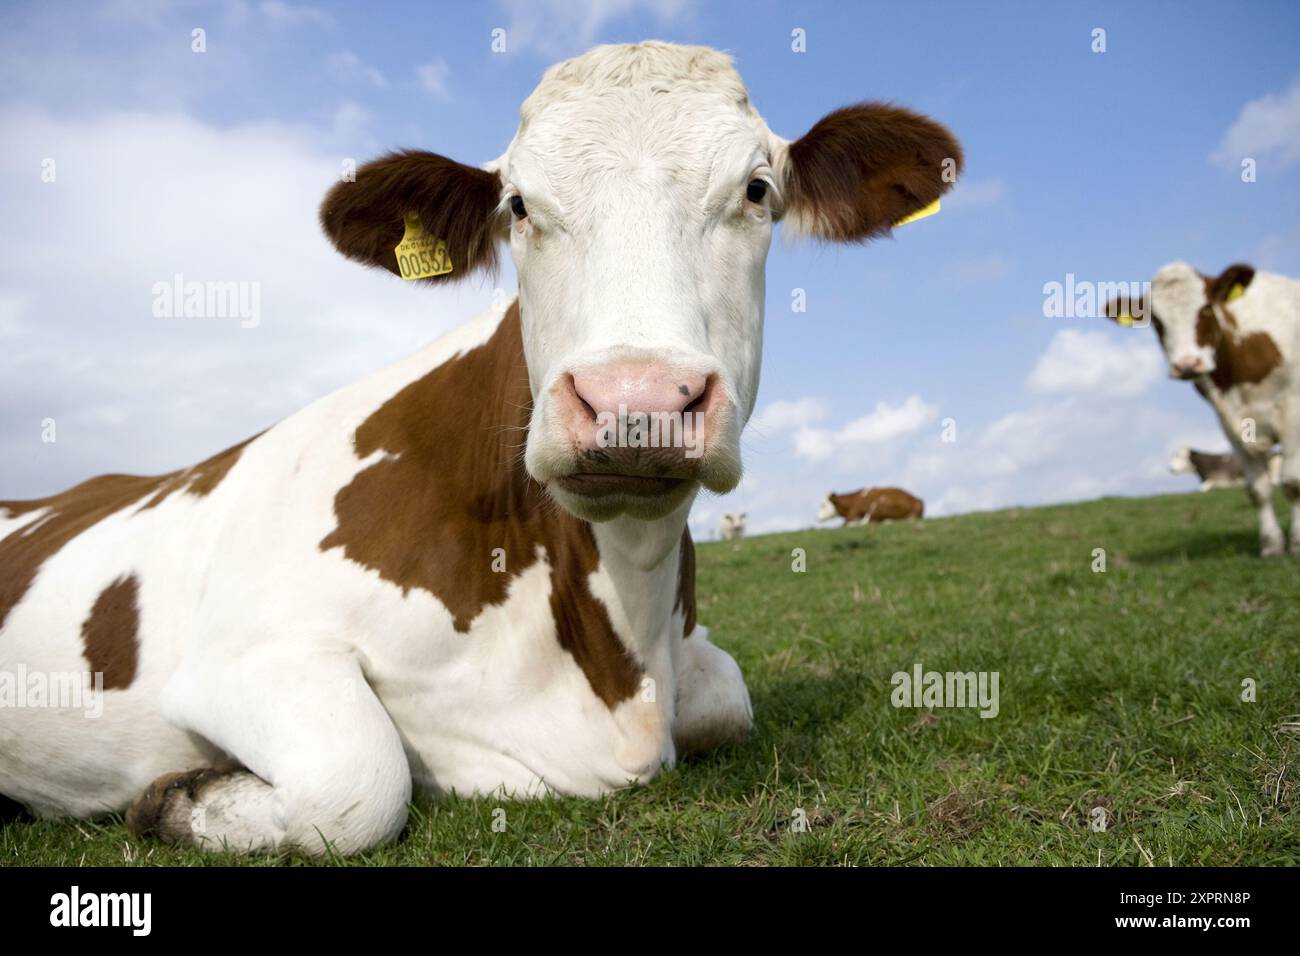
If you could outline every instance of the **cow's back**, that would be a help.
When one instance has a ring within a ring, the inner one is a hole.
[[[864,512],[870,521],[900,520],[923,517],[924,508],[922,501],[904,490],[896,488],[872,488],[866,495]]]

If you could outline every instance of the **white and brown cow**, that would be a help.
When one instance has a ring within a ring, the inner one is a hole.
[[[1273,509],[1270,461],[1274,445],[1281,444],[1280,486],[1292,507],[1290,553],[1300,555],[1300,382],[1295,361],[1300,350],[1300,281],[1235,263],[1216,277],[1202,275],[1184,261],[1162,266],[1151,283],[1149,297],[1120,297],[1108,303],[1105,314],[1126,324],[1145,324],[1149,319],[1165,352],[1171,377],[1190,381],[1214,409],[1241,468],[1246,490],[1258,513],[1261,554],[1266,557],[1281,555],[1284,549],[1284,536]]]
[[[394,838],[403,828],[413,787],[438,793],[595,795],[649,778],[681,756],[745,737],[752,707],[739,667],[695,622],[693,551],[685,521],[699,488],[726,493],[740,480],[739,435],[754,406],[759,375],[766,252],[777,219],[817,238],[851,242],[879,235],[947,189],[942,167],[960,162],[959,144],[939,125],[898,107],[864,104],[833,112],[792,143],[770,132],[728,58],[709,49],[649,43],[601,48],[552,68],[523,106],[517,133],[503,156],[478,169],[426,152],[399,152],[371,162],[329,193],[320,211],[325,233],[346,257],[393,271],[408,215],[446,246],[455,280],[492,266],[500,242],[508,243],[519,275],[519,296],[397,364],[312,404],[256,437],[185,471],[159,477],[104,476],[43,500],[0,503],[0,673],[103,675],[98,719],[64,706],[0,708],[0,793],[45,816],[125,811],[132,831],[191,846],[356,851]],[[699,425],[691,448],[611,444],[602,418],[688,416]]]
[[[900,520],[920,520],[924,513],[924,505],[922,500],[901,489],[892,487],[868,487],[844,494],[829,493],[823,500],[817,516],[818,523],[841,517],[845,526]]]

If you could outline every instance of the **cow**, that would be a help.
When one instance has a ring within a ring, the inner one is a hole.
[[[817,516],[818,523],[841,517],[845,526],[908,519],[918,520],[923,517],[924,505],[922,500],[901,489],[892,487],[868,487],[844,494],[829,493],[823,500]]]
[[[1233,453],[1221,454],[1202,452],[1185,446],[1178,449],[1170,460],[1169,469],[1172,474],[1196,474],[1201,482],[1199,489],[1203,492],[1218,488],[1240,486],[1244,484],[1240,465]],[[1275,484],[1280,481],[1281,467],[1281,456],[1275,452],[1269,456],[1268,470],[1270,481]]]
[[[726,494],[741,480],[740,434],[755,405],[761,355],[765,262],[775,222],[819,240],[853,243],[889,234],[893,225],[935,203],[961,165],[960,145],[944,126],[898,106],[865,103],[833,111],[792,142],[768,130],[728,57],[706,48],[652,42],[601,47],[550,68],[522,106],[517,133],[502,156],[477,168],[422,150],[397,151],[369,162],[327,192],[319,213],[325,235],[343,256],[425,285],[489,273],[506,243],[518,273],[518,292],[419,352],[299,410],[260,434],[189,468],[154,478],[108,474],[42,500],[0,502],[0,673],[78,674],[103,710],[92,720],[66,707],[0,708],[0,793],[44,817],[124,812],[131,833],[186,847],[354,853],[399,837],[413,791],[522,798],[551,794],[594,796],[647,780],[678,759],[746,738],[753,712],[741,670],[697,622],[688,510],[700,489]],[[633,416],[673,440],[654,443],[624,426]]]
[[[722,518],[720,525],[720,536],[722,540],[729,541],[741,539],[745,535],[747,513],[725,513]]]
[[[1105,316],[1127,326],[1152,326],[1163,349],[1171,378],[1189,381],[1212,406],[1241,469],[1247,493],[1257,512],[1261,556],[1272,557],[1283,555],[1285,539],[1273,508],[1269,461],[1274,445],[1281,444],[1280,486],[1291,507],[1290,554],[1300,554],[1300,384],[1295,365],[1300,335],[1300,281],[1237,262],[1216,276],[1203,275],[1186,262],[1176,261],[1158,270],[1147,293],[1119,296],[1106,303]]]

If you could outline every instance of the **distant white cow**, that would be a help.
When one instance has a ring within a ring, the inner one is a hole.
[[[720,533],[722,540],[738,540],[745,535],[747,513],[725,513],[722,518],[720,528]]]
[[[1300,554],[1300,383],[1294,366],[1300,350],[1300,281],[1234,263],[1217,277],[1202,275],[1184,261],[1162,266],[1151,283],[1150,297],[1118,297],[1107,304],[1106,315],[1126,325],[1149,318],[1164,350],[1171,376],[1192,382],[1199,393],[1212,405],[1241,468],[1246,489],[1258,515],[1261,556],[1271,557],[1283,554],[1285,539],[1273,508],[1269,461],[1274,445],[1281,444],[1280,485],[1292,508],[1290,554]]]

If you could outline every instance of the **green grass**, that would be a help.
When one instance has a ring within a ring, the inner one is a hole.
[[[512,864],[1228,865],[1300,863],[1300,739],[1279,728],[1300,711],[1300,561],[1256,558],[1253,517],[1240,490],[978,514],[906,525],[783,534],[699,546],[700,618],[741,663],[752,693],[757,727],[749,742],[679,766],[646,786],[601,799],[419,801],[402,842],[346,861],[355,865]],[[35,864],[306,864],[303,858],[209,855],[130,840],[119,819],[99,822],[17,823],[0,831],[0,862]],[[919,662],[928,670],[1000,672],[1000,714],[984,720],[973,710],[893,708],[890,676]],[[1110,824],[1103,833],[1089,829],[1090,810],[1105,807]],[[807,572],[791,572],[793,548],[806,549]],[[1092,572],[1094,548],[1106,549],[1107,572]],[[1257,682],[1257,701],[1241,701],[1243,678]],[[493,832],[493,810],[505,811],[505,830]],[[799,809],[809,822],[802,832],[791,823]]]

